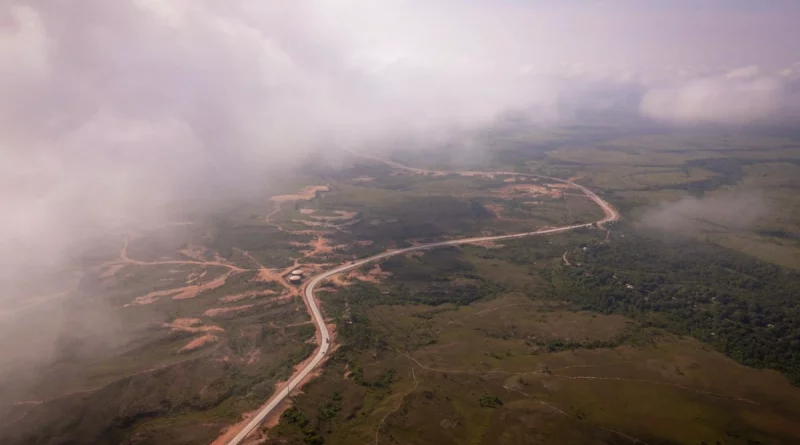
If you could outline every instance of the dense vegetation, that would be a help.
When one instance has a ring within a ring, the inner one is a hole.
[[[492,220],[491,215],[478,200],[462,200],[447,196],[416,196],[399,198],[392,201],[375,202],[365,209],[363,202],[354,201],[350,198],[333,194],[325,204],[332,208],[357,210],[364,213],[365,218],[348,229],[361,240],[368,240],[377,244],[382,244],[387,242],[404,243],[411,239],[432,240],[455,233],[474,233],[479,221],[487,223]],[[335,240],[345,242],[350,241],[348,234],[336,233]]]
[[[800,383],[800,302],[796,299],[800,292],[800,274],[755,259],[711,244],[694,242],[687,239],[657,239],[644,234],[626,232],[627,236],[610,243],[596,243],[574,251],[572,255],[581,266],[545,271],[553,286],[554,296],[572,301],[578,308],[606,313],[619,313],[676,333],[690,335],[712,344],[724,353],[749,366],[771,368],[783,372],[796,384]]]

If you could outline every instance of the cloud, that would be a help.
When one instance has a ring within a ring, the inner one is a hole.
[[[761,71],[757,65],[750,65],[732,70],[725,75],[726,78],[731,79],[751,79],[757,77]]]
[[[782,118],[798,103],[798,96],[789,93],[795,80],[788,78],[791,73],[784,75],[760,75],[761,70],[756,66],[747,66],[719,75],[696,78],[669,86],[660,86],[652,88],[643,96],[640,107],[642,114],[653,119],[675,124],[744,124]]]
[[[401,138],[447,146],[446,139],[490,123],[510,110],[542,122],[557,122],[582,109],[599,110],[618,106],[644,85],[655,87],[643,101],[642,112],[670,122],[738,122],[769,117],[778,106],[787,81],[762,74],[787,65],[791,48],[780,45],[798,32],[785,11],[765,6],[744,12],[713,0],[701,9],[658,1],[649,6],[636,2],[477,2],[388,0],[375,3],[353,0],[294,2],[183,0],[86,0],[76,3],[41,0],[13,1],[0,5],[0,210],[0,254],[5,261],[22,262],[5,252],[26,251],[25,260],[64,255],[80,233],[128,220],[151,220],[171,218],[171,202],[230,189],[240,190],[293,167],[313,152],[346,144],[372,149]],[[703,71],[698,65],[760,66],[668,87],[657,87]]]
[[[729,228],[736,228],[740,229],[754,226],[763,217],[768,213],[769,208],[763,195],[757,192],[741,192],[707,196],[701,198],[687,197],[674,202],[662,203],[644,212],[640,219],[641,224],[647,227],[669,232],[681,232],[697,230],[698,224],[708,223]]]

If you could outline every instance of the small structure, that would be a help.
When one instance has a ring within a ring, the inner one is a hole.
[[[291,275],[296,275],[302,277],[304,273],[305,272],[301,269],[296,269],[291,272]]]
[[[289,282],[292,284],[299,284],[302,280],[302,276],[292,274],[289,278]]]

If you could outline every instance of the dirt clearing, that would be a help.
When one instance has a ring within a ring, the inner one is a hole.
[[[180,353],[184,353],[192,351],[201,347],[209,343],[217,341],[219,337],[209,333],[203,335],[192,340],[177,352]]]
[[[554,198],[558,198],[561,197],[562,192],[558,190],[554,190],[552,185],[545,186],[528,184],[516,184],[497,189],[490,190],[492,193],[500,196],[505,199],[509,199],[520,196],[529,195],[543,195],[550,196]]]
[[[194,318],[179,318],[169,323],[165,323],[161,326],[171,329],[173,331],[179,331],[192,333],[205,332],[203,333],[214,332],[220,332],[224,330],[221,327],[213,325],[203,325],[200,319]]]
[[[230,270],[222,276],[203,284],[183,286],[178,288],[156,291],[146,294],[146,295],[135,298],[133,302],[124,306],[151,304],[162,297],[169,296],[176,300],[187,299],[196,297],[199,293],[208,290],[212,290],[222,286],[235,271]]]
[[[121,269],[125,267],[125,264],[113,264],[108,267],[100,276],[100,278],[110,278],[115,276]]]
[[[247,299],[252,299],[263,296],[267,296],[276,294],[278,292],[268,289],[264,290],[254,291],[243,292],[243,293],[226,296],[220,299],[220,302],[225,303],[230,303],[239,301]]]
[[[204,316],[213,317],[221,315],[244,310],[249,309],[256,306],[255,304],[245,305],[235,306],[231,307],[217,308],[206,310],[203,314]]]
[[[310,186],[306,187],[296,194],[280,195],[271,197],[271,201],[278,202],[285,202],[303,200],[309,200],[315,198],[319,192],[325,192],[329,191],[329,187],[326,185],[322,186]]]

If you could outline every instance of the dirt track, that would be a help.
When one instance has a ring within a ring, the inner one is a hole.
[[[316,302],[314,290],[322,281],[344,272],[352,270],[365,264],[381,260],[393,256],[419,250],[425,250],[443,246],[448,246],[486,242],[565,232],[580,228],[586,228],[618,220],[620,215],[612,206],[590,190],[569,180],[538,175],[509,172],[485,172],[463,171],[448,172],[413,168],[382,159],[353,152],[356,155],[386,163],[392,167],[422,174],[457,174],[471,176],[482,176],[493,177],[507,175],[542,178],[561,183],[581,191],[586,196],[594,201],[603,210],[605,217],[599,221],[508,235],[476,237],[460,239],[417,245],[407,248],[391,250],[363,259],[347,263],[328,271],[323,272],[311,278],[303,288],[303,297],[317,328],[317,335],[321,340],[313,358],[294,375],[284,389],[274,394],[227,445],[240,445],[264,420],[268,415],[288,397],[292,389],[298,387],[315,369],[322,362],[330,348],[331,335]]]

